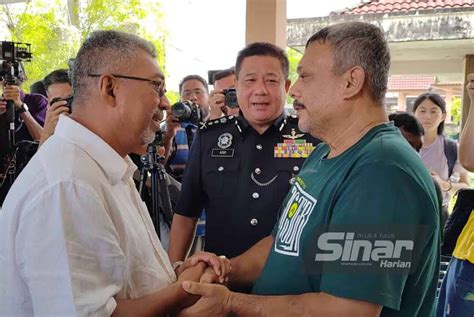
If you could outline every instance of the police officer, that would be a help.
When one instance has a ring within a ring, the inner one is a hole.
[[[241,115],[237,117],[229,116],[203,123],[193,143],[183,179],[181,196],[174,215],[170,237],[169,256],[172,261],[181,261],[185,258],[193,238],[196,223],[200,213],[204,208],[207,214],[206,225],[205,250],[230,257],[234,257],[242,253],[259,240],[271,233],[278,217],[278,209],[290,187],[290,181],[298,172],[307,156],[319,141],[298,130],[297,118],[288,116],[284,109],[286,94],[290,86],[288,75],[289,62],[283,50],[269,43],[252,43],[239,52],[236,62],[237,94]]]

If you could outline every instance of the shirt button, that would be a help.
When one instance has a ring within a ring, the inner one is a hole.
[[[220,172],[224,170],[224,167],[223,166],[219,166],[218,168],[218,172],[219,170]]]
[[[258,176],[259,175],[261,174],[261,169],[257,168],[256,167],[255,172]]]
[[[256,147],[258,150],[262,150],[263,146],[261,144],[257,144]]]
[[[252,226],[256,226],[258,224],[258,220],[256,218],[252,218],[250,221],[250,223]]]
[[[294,166],[293,169],[294,172],[298,172],[299,171],[299,167],[298,166]]]
[[[252,196],[254,199],[258,199],[259,198],[259,194],[256,192],[255,191],[252,195]]]

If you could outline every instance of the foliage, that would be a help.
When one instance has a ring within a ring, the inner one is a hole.
[[[28,86],[42,78],[52,70],[60,68],[67,68],[67,60],[74,57],[81,43],[90,32],[101,29],[115,29],[125,31],[139,35],[153,43],[157,49],[158,61],[159,65],[165,65],[165,56],[164,43],[166,35],[162,26],[156,21],[161,21],[162,15],[159,4],[148,0],[126,0],[122,1],[110,0],[32,0],[25,3],[23,12],[18,9],[19,4],[13,5],[3,5],[0,10],[7,18],[8,27],[13,41],[32,44],[33,62],[24,64],[29,79]],[[152,25],[153,29],[147,29],[145,25]]]
[[[180,100],[179,92],[173,91],[167,91],[166,95],[171,105],[172,105]]]
[[[301,58],[303,54],[300,52],[292,48],[288,47],[287,48],[286,52],[289,60],[289,80],[290,78],[292,84],[294,84],[298,77],[298,73],[297,75],[296,69]],[[291,104],[293,103],[293,99],[288,94],[287,99],[287,104]]]
[[[58,14],[58,8],[54,5],[47,6],[42,1],[27,2],[25,12],[18,14],[7,13],[10,17],[8,24],[12,41],[19,42],[30,43],[33,55],[33,61],[30,63],[23,63],[28,77],[28,83],[32,84],[37,81],[42,79],[46,74],[52,70],[60,68],[67,68],[67,62],[68,58],[74,56],[79,44],[77,36],[72,32],[63,26],[68,24],[63,14]],[[4,5],[3,10],[9,10],[9,6]],[[59,3],[55,1],[56,6]]]
[[[461,98],[459,97],[453,97],[452,101],[451,112],[452,121],[458,126],[460,125],[461,116],[462,110]]]

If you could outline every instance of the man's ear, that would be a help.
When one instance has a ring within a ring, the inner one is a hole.
[[[361,92],[362,88],[364,87],[365,81],[365,72],[363,68],[359,66],[355,66],[349,70],[343,75],[344,83],[344,89],[343,98],[347,99],[351,98]]]
[[[109,105],[115,106],[116,103],[115,90],[117,86],[117,82],[114,77],[113,77],[109,75],[103,75],[99,77],[98,83],[99,93],[102,99],[103,100]]]

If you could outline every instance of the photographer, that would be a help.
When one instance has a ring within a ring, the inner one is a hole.
[[[180,181],[188,158],[189,149],[191,146],[194,135],[197,129],[197,122],[181,122],[169,111],[166,121],[166,132],[164,137],[165,155],[168,167],[172,170],[172,175]],[[183,102],[188,101],[200,108],[200,121],[207,121],[210,113],[208,102],[209,94],[207,82],[201,76],[195,75],[189,75],[183,78],[179,85],[180,101]]]
[[[71,113],[71,109],[66,99],[72,96],[73,93],[70,79],[66,69],[59,69],[50,73],[43,79],[43,83],[48,99],[49,104],[48,105],[44,127],[41,135],[40,146],[53,134],[60,115],[63,114],[67,116]]]
[[[233,67],[228,69],[224,70],[218,72],[213,75],[213,82],[214,90],[210,92],[209,100],[210,112],[210,116],[209,120],[213,120],[227,115],[238,116],[239,114],[239,109],[236,96],[235,87],[235,71]]]
[[[9,100],[13,101],[15,109],[15,127],[16,131],[15,136],[17,142],[23,140],[40,140],[42,130],[42,126],[44,123],[47,105],[47,101],[44,96],[37,94],[25,94],[20,88],[21,84],[26,80],[25,75],[21,74],[15,79],[15,82],[7,83],[4,79],[2,82],[3,94],[0,100],[0,120],[5,122],[8,118],[6,117],[7,109],[7,101]],[[11,72],[11,63],[3,60],[2,65],[2,73],[7,73]]]

